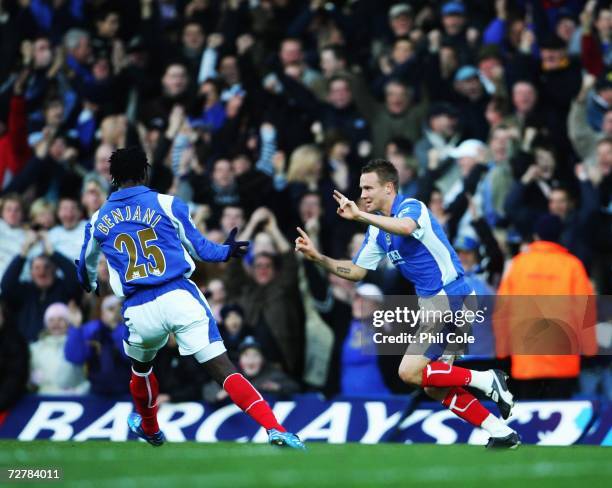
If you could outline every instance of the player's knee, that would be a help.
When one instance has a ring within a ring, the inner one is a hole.
[[[420,369],[405,365],[401,364],[398,371],[398,374],[401,380],[405,383],[416,386],[420,386],[422,374]]]

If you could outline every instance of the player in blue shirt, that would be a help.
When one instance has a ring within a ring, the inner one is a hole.
[[[371,161],[363,167],[360,179],[361,199],[366,211],[360,210],[357,205],[339,192],[333,192],[339,206],[337,212],[343,218],[369,224],[364,241],[353,261],[333,259],[320,253],[304,231],[298,227],[299,236],[296,240],[296,250],[337,276],[356,281],[363,279],[369,270],[374,270],[385,255],[397,267],[402,275],[414,284],[422,310],[462,310],[474,293],[463,277],[464,272],[458,257],[437,220],[422,202],[398,194],[398,172],[390,162],[381,159]],[[424,344],[420,349],[409,347],[399,366],[399,376],[405,383],[424,388],[428,395],[442,402],[446,407],[465,420],[488,431],[491,436],[487,447],[513,448],[521,444],[518,434],[490,412],[470,393],[462,387],[468,386],[478,389],[496,402],[505,420],[510,416],[514,398],[506,386],[506,375],[500,370],[476,371],[452,365],[453,356],[444,355],[444,346]]]
[[[97,291],[96,273],[100,252],[104,253],[107,259],[111,287],[116,296],[124,297],[123,314],[130,335],[124,339],[124,350],[133,362],[130,388],[136,411],[129,416],[128,425],[135,434],[155,446],[163,444],[165,438],[157,423],[158,383],[151,364],[158,350],[166,344],[170,332],[175,335],[181,355],[193,355],[226,391],[234,403],[268,431],[270,444],[300,449],[306,448],[297,436],[287,432],[278,422],[269,406],[259,393],[235,368],[228,357],[215,320],[204,296],[189,278],[195,267],[194,260],[218,262],[245,256],[250,242],[235,240],[236,228],[232,230],[223,245],[210,242],[199,233],[190,217],[187,205],[176,197],[157,193],[145,186],[149,167],[144,151],[137,148],[115,150],[110,159],[110,173],[118,189],[92,217],[86,228],[80,258],[76,263],[79,280],[86,291]]]

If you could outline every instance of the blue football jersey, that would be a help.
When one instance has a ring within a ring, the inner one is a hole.
[[[419,296],[434,296],[445,286],[464,275],[464,271],[457,255],[448,240],[441,226],[422,201],[397,195],[391,208],[391,216],[401,218],[410,217],[418,224],[418,228],[409,236],[405,236],[390,234],[374,226],[369,226],[362,246],[353,260],[354,264],[373,271],[385,256],[397,267],[403,276],[414,284],[416,292]]]
[[[216,244],[204,238],[196,228],[190,216],[187,205],[176,197],[157,193],[145,186],[135,186],[113,192],[107,201],[92,217],[86,227],[78,268],[79,280],[96,289],[97,268],[100,251],[107,257],[111,288],[117,296],[128,297],[138,290],[161,285],[183,276],[188,278],[195,268],[193,259],[205,261],[226,261],[230,251],[229,246]]]

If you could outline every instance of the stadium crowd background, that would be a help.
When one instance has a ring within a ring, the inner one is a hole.
[[[107,158],[115,148],[139,144],[152,163],[151,186],[189,201],[194,222],[206,237],[220,243],[235,225],[254,246],[244,262],[200,263],[192,279],[205,291],[233,360],[261,391],[285,395],[304,390],[363,396],[407,391],[396,377],[398,357],[368,356],[361,353],[362,320],[385,294],[404,294],[413,291],[391,266],[383,265],[360,286],[328,275],[294,253],[295,226],[303,226],[327,255],[351,258],[362,243],[364,229],[337,217],[333,188],[357,200],[360,168],[370,158],[389,158],[400,172],[400,193],[423,200],[445,227],[479,296],[495,295],[510,260],[538,235],[540,252],[558,254],[559,268],[550,270],[556,294],[611,294],[612,14],[609,1],[547,0],[386,1],[194,0],[4,0],[0,2],[0,268],[2,299],[0,322],[0,411],[10,407],[25,393],[127,395],[130,367],[121,345],[125,327],[121,320],[121,301],[111,295],[104,260],[100,264],[100,297],[80,292],[72,262],[79,254],[85,222],[112,191]],[[582,358],[582,364],[557,356],[542,364],[532,357],[527,377],[512,369],[519,396],[540,398],[590,394],[612,397],[608,357]],[[156,359],[162,402],[192,400],[225,401],[225,392],[210,382],[193,358],[180,357],[173,338]],[[530,272],[541,272],[536,259],[504,285],[507,292],[539,294],[550,290],[533,289]],[[508,363],[496,358],[494,331],[487,330],[473,359],[484,365]]]

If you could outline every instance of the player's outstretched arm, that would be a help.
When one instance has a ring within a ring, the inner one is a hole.
[[[359,281],[366,276],[367,270],[356,265],[349,260],[336,260],[324,255],[318,251],[305,231],[299,227],[297,228],[299,235],[295,242],[295,251],[300,252],[308,259],[318,264],[328,271],[340,277],[354,281]]]
[[[339,206],[337,212],[340,216],[348,220],[353,220],[377,227],[382,230],[391,234],[398,235],[409,235],[417,229],[417,224],[413,219],[408,217],[402,218],[392,217],[367,213],[359,209],[355,202],[349,199],[337,190],[335,190],[333,196]]]

